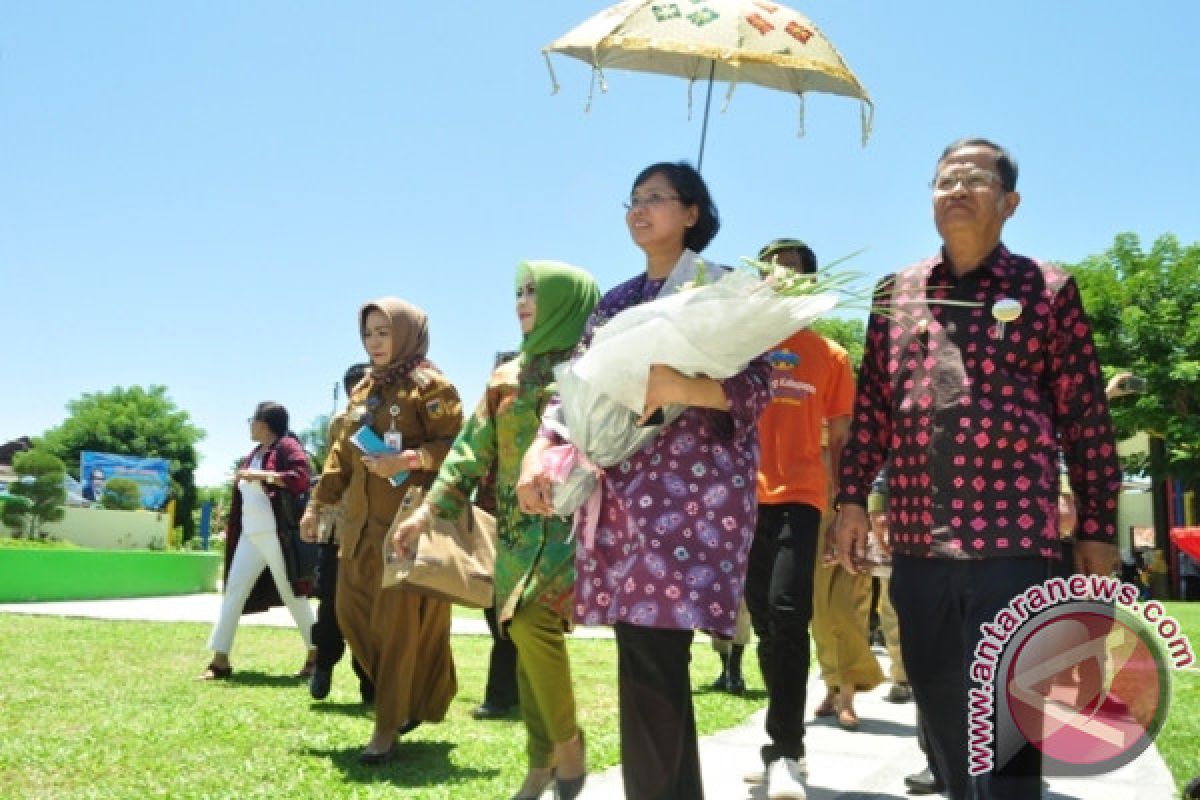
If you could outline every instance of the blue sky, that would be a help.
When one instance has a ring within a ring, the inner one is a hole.
[[[217,484],[234,458],[250,449],[245,419],[258,400],[275,399],[290,408],[297,429],[328,410],[344,365],[361,358],[355,311],[364,300],[387,293],[407,297],[430,312],[433,356],[474,406],[496,350],[517,343],[511,280],[519,258],[555,258],[590,268],[605,289],[643,269],[640,253],[628,240],[620,204],[635,173],[654,160],[696,159],[702,91],[697,85],[695,118],[688,122],[686,83],[677,79],[613,71],[585,115],[590,70],[578,61],[554,59],[561,92],[554,97],[540,48],[604,6],[596,2],[447,3],[115,2],[13,2],[0,14],[0,307],[4,308],[0,442],[60,423],[70,398],[119,385],[160,384],[206,433],[197,483]],[[1070,262],[1104,250],[1119,231],[1197,241],[1200,108],[1196,9],[1192,3],[896,3],[820,0],[800,6],[836,45],[876,102],[875,133],[862,149],[856,101],[814,95],[807,100],[807,136],[798,140],[796,98],[751,86],[739,87],[726,114],[713,110],[704,169],[724,222],[707,255],[730,264],[776,236],[800,236],[826,260],[866,247],[851,266],[874,278],[936,250],[927,183],[940,148],[961,135],[984,135],[1009,145],[1020,165],[1023,201],[1004,238],[1018,252]]]

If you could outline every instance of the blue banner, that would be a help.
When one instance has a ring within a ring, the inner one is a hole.
[[[99,502],[103,499],[104,484],[110,479],[116,477],[131,479],[138,484],[143,507],[152,510],[162,509],[167,502],[170,484],[169,463],[166,459],[120,455],[82,450],[80,464],[80,480],[83,485],[83,498],[90,502]]]

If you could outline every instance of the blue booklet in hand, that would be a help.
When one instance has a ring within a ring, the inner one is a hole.
[[[391,454],[396,452],[387,446],[383,439],[368,426],[364,425],[349,439],[366,455],[378,455]],[[406,470],[402,470],[391,477],[390,481],[393,486],[400,486],[408,477],[410,473]]]

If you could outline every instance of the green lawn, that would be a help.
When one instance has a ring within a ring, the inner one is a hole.
[[[402,758],[380,769],[360,768],[355,759],[370,730],[370,717],[357,703],[357,683],[346,662],[339,666],[329,702],[313,703],[301,682],[287,677],[303,659],[293,630],[246,625],[239,629],[233,682],[209,684],[193,680],[206,662],[207,624],[118,622],[0,614],[0,650],[6,657],[0,696],[0,798],[332,798],[337,797],[504,798],[518,785],[524,770],[524,733],[519,721],[476,722],[467,713],[481,699],[489,638],[463,635],[454,639],[460,689],[444,724],[417,729],[402,748]],[[614,645],[611,640],[570,640],[582,725],[588,730],[590,767],[596,771],[617,763]],[[1171,712],[1157,745],[1180,786],[1200,772],[1200,670],[1175,672]],[[764,702],[760,691],[741,699],[700,690],[696,695],[698,723],[702,734],[739,724]],[[1170,603],[1166,611],[1183,626],[1194,646],[1200,646],[1200,604]],[[698,637],[693,653],[693,680],[703,685],[719,670],[705,637]],[[750,686],[762,686],[751,653],[746,659]]]
[[[1169,767],[1177,785],[1182,788],[1190,780],[1200,774],[1200,661],[1188,669],[1174,672],[1171,704],[1166,724],[1157,741],[1158,748]],[[1171,602],[1163,604],[1168,614],[1180,623],[1192,646],[1193,653],[1200,659],[1200,603]]]
[[[315,704],[300,681],[287,677],[304,659],[293,630],[243,625],[233,655],[235,680],[210,684],[194,680],[206,662],[207,624],[116,622],[0,614],[0,652],[5,653],[4,678],[0,686],[0,798],[375,798],[505,798],[518,786],[524,772],[524,730],[519,720],[477,722],[468,713],[481,699],[489,638],[477,636],[454,637],[460,690],[444,723],[422,727],[408,737],[401,758],[382,768],[361,768],[355,758],[370,733],[370,718],[357,702],[357,682],[346,661],[338,667],[330,700]],[[590,768],[598,770],[618,763],[614,644],[611,640],[574,640],[570,643],[581,722],[588,732]],[[739,724],[764,701],[760,691],[742,699],[703,691],[695,695],[701,734]],[[697,637],[692,670],[698,683],[710,681],[720,667],[705,637]],[[752,658],[746,658],[751,685],[762,686]]]

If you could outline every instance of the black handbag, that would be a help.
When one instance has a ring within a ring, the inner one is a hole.
[[[300,536],[300,523],[310,495],[308,490],[301,493],[293,493],[281,485],[275,491],[272,499],[277,525],[277,533],[289,583],[295,586],[302,584],[312,586],[315,582],[320,552],[318,544],[303,541]],[[276,471],[285,472],[291,466],[280,449],[276,448]]]

